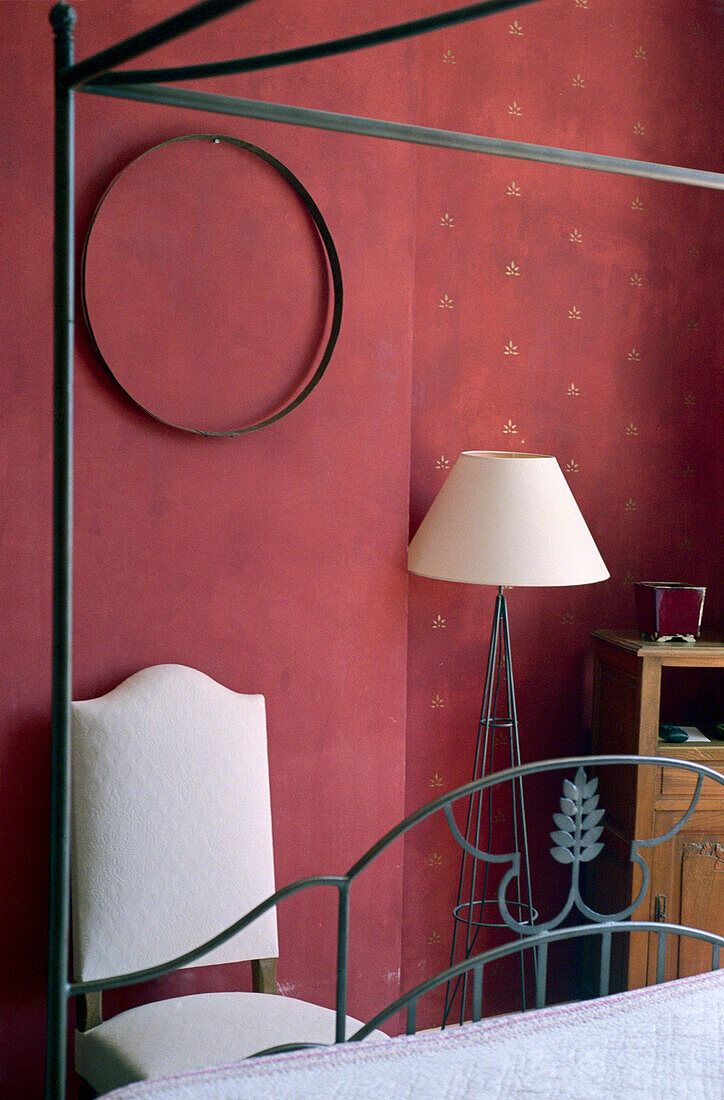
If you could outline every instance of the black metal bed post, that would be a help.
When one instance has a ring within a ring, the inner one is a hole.
[[[54,298],[54,432],[53,455],[53,541],[51,767],[48,983],[45,1093],[47,1100],[58,1100],[64,1095],[66,1066],[69,924],[70,741],[69,733],[71,690],[72,632],[73,338],[74,296],[74,90],[62,85],[59,74],[73,62],[73,30],[77,15],[67,3],[57,3],[49,13],[55,37]]]
[[[346,1016],[348,972],[349,932],[349,897],[351,881],[348,876],[338,887],[338,920],[337,943],[336,1008],[335,1043],[340,1043],[346,1041]]]
[[[509,737],[510,767],[520,766],[520,750],[507,607],[504,590],[499,587],[492,624],[485,683],[474,760],[472,782],[481,779],[494,771],[494,754],[497,731],[507,731]],[[463,848],[456,904],[453,911],[453,932],[450,955],[450,966],[473,955],[480,929],[504,927],[500,922],[486,919],[486,907],[496,904],[496,894],[489,894],[489,864],[485,862],[481,884],[478,886],[478,860],[472,855],[468,874],[468,854]],[[511,798],[514,847],[521,855],[520,873],[516,883],[516,905],[518,919],[533,923],[536,913],[533,909],[522,777],[512,781]],[[487,791],[487,822],[483,822],[483,790],[471,796],[468,807],[464,839],[476,849],[492,852],[494,815],[491,792]],[[443,1027],[447,1024],[455,999],[460,991],[460,1024],[464,1022],[469,973],[465,972],[447,984],[443,1015]],[[524,959],[521,953],[521,1006],[526,1009],[526,985]],[[498,716],[499,697],[503,678],[505,682],[506,715]]]

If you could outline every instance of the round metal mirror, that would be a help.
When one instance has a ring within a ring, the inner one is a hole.
[[[246,141],[218,135],[189,135],[155,146],[131,162],[111,183],[96,210],[86,239],[82,267],[82,302],[93,345],[116,382],[134,402],[158,420],[174,428],[205,435],[233,436],[271,424],[298,406],[322,378],[337,339],[342,313],[342,282],[338,254],[319,209],[298,179],[276,158]]]

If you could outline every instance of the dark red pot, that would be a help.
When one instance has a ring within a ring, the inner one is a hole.
[[[638,630],[646,638],[656,640],[667,638],[693,639],[699,636],[706,588],[676,583],[652,582],[636,582],[634,587]]]

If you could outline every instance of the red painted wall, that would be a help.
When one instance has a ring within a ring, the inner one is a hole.
[[[408,587],[404,553],[410,522],[414,528],[462,448],[529,449],[557,454],[613,574],[610,583],[585,588],[510,593],[525,758],[577,750],[585,738],[590,628],[632,624],[631,579],[661,574],[708,584],[706,626],[721,628],[720,399],[719,199],[708,192],[625,179],[78,96],[77,225],[81,238],[106,184],[135,154],[169,137],[214,129],[260,144],[290,166],[317,200],[339,248],[346,294],[342,334],[330,368],[308,401],[288,418],[251,436],[217,442],[173,434],[130,407],[101,371],[79,324],[77,354],[75,694],[102,692],[138,667],[161,660],[193,663],[236,690],[262,691],[267,697],[278,881],[348,865],[393,819],[468,776],[492,592],[412,578]],[[45,1],[2,4],[0,84],[5,152],[0,162],[7,275],[0,311],[2,370],[2,653],[0,812],[2,844],[0,1092],[39,1095],[43,1057],[48,761],[50,558],[52,44]],[[662,6],[649,0],[541,0],[540,4],[429,38],[330,61],[214,82],[208,90],[700,167],[721,168],[720,121],[716,115],[718,17],[704,0]],[[353,1012],[368,1013],[410,981],[446,957],[455,866],[412,844],[404,872],[399,852],[361,892],[351,979]],[[325,0],[299,9],[265,0],[157,53],[154,62],[220,58],[294,45],[428,12],[439,5],[380,0],[359,11]],[[288,992],[332,1002],[329,907],[315,902],[281,915],[284,957],[279,976]],[[176,0],[80,3],[76,54],[83,57],[180,8]],[[210,976],[184,974],[180,988],[209,987]],[[403,885],[407,899],[404,946],[397,923]],[[271,235],[263,248],[271,261],[281,246]]]
[[[722,387],[721,328],[722,200],[719,192],[531,163],[425,150],[418,155],[418,180],[412,418],[411,531],[415,529],[462,449],[520,450],[556,455],[610,571],[610,581],[584,587],[508,591],[523,761],[585,751],[592,680],[590,632],[597,628],[634,628],[633,580],[668,579],[708,585],[703,627],[722,629]],[[419,116],[441,127],[644,160],[722,171],[721,107],[714,92],[721,79],[722,17],[708,4],[564,0],[529,6],[422,43]],[[407,809],[470,779],[495,590],[410,577]],[[406,911],[404,985],[448,963],[459,856],[443,823],[408,846],[407,880],[423,882],[434,903]],[[519,1002],[516,983],[487,987],[488,1009],[514,1009]],[[544,851],[546,875],[556,872]],[[546,822],[554,806],[539,807]]]

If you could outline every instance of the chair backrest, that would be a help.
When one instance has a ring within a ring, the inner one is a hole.
[[[178,665],[161,665],[142,670],[102,697],[72,704],[72,822],[71,877],[75,981],[89,981],[155,966],[190,950],[227,927],[274,891],[272,833],[264,697],[233,692],[197,670]],[[277,956],[276,913],[271,909],[243,931],[203,958],[202,965]]]

